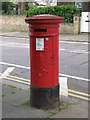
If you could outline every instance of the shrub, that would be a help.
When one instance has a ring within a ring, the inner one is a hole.
[[[55,6],[51,6],[41,7],[37,7],[33,5],[33,8],[29,8],[29,10],[25,12],[26,16],[27,17],[35,15],[44,14],[48,14],[55,15],[59,16],[64,17],[64,22],[71,23],[73,23],[73,15],[75,14],[79,14],[80,16],[80,10],[74,6],[67,5]]]
[[[16,14],[16,10],[14,8],[14,3],[12,2],[2,2],[2,14],[4,14],[11,15]]]
[[[30,13],[30,16],[33,16],[34,15],[37,8],[37,6],[32,4],[28,4],[28,10],[29,8],[28,12],[26,9],[24,12],[24,13],[28,18]],[[34,13],[34,14],[33,15],[33,13]]]

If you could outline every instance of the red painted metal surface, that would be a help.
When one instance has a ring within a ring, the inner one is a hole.
[[[39,24],[43,23],[41,24],[50,23],[51,24],[52,23],[56,24],[54,23],[60,23],[64,21],[64,19],[62,17],[53,15],[44,14],[42,15],[38,15],[31,17],[30,17],[26,19],[25,20],[26,23],[32,24],[35,23],[33,24],[41,23]]]
[[[42,88],[48,88],[56,86],[59,84],[58,76],[59,70],[59,63],[58,58],[59,52],[58,54],[59,48],[59,23],[63,22],[64,20],[63,18],[51,15],[39,15],[34,17],[26,18],[25,20],[29,25],[30,44],[30,56],[31,74],[31,85],[35,87]],[[37,50],[36,45],[36,39],[37,39],[40,38],[44,39],[44,49],[42,50]]]

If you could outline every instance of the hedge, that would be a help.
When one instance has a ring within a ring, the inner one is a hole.
[[[16,13],[15,8],[14,10],[14,6],[15,6],[13,2],[2,2],[2,11],[1,9],[0,14],[5,15],[15,15]]]
[[[74,6],[66,5],[63,5],[59,6],[53,6],[39,7],[33,6],[33,8],[30,8],[30,6],[28,11],[25,11],[26,17],[37,15],[42,14],[48,14],[55,15],[59,16],[64,17],[64,22],[69,23],[73,23],[73,15],[75,14],[79,14],[80,16],[80,10]]]

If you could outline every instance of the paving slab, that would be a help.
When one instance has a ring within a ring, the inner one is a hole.
[[[60,34],[60,40],[65,41],[79,42],[88,42],[89,41],[88,37],[90,34],[88,33],[81,33],[79,34],[72,34],[74,35],[70,34]],[[18,37],[25,38],[29,38],[29,33],[27,32],[1,32],[0,30],[0,36],[4,36],[13,37]]]
[[[50,115],[51,114],[47,112],[40,109],[37,109],[32,107],[28,108],[30,107],[26,108],[20,108],[17,110],[15,110],[11,112],[4,114],[3,118],[48,118]]]
[[[46,118],[50,116],[50,113],[47,111],[35,108],[30,106],[30,99],[29,101],[30,95],[30,91],[25,90],[21,89],[21,90],[18,88],[11,85],[3,85],[3,92],[2,90],[3,94],[2,92],[3,97],[2,98],[3,102],[2,107],[2,114],[3,118]],[[12,93],[13,91],[13,95]]]
[[[78,104],[76,100],[76,102],[74,101],[75,104],[71,104],[73,103],[73,99],[69,101],[66,98],[66,103],[64,102],[62,102],[60,107],[62,107],[62,109],[60,108],[53,110],[45,110],[36,108],[31,106],[30,103],[30,91],[17,88],[18,87],[14,88],[14,86],[10,86],[6,85],[6,87],[4,84],[4,93],[6,93],[8,94],[2,97],[3,102],[2,106],[3,110],[2,112],[3,114],[3,118],[49,118],[47,119],[52,118],[88,118],[88,110],[87,106],[86,108],[81,106],[81,104]],[[12,89],[16,89],[15,93],[11,94],[11,90],[14,90]],[[64,98],[60,99],[63,100],[63,99]],[[5,92],[6,91],[8,92]]]
[[[11,92],[13,93],[7,95],[2,98],[2,102],[3,101],[15,106],[18,106],[29,99],[30,95],[30,93],[29,92],[24,90],[24,91],[21,90],[15,93]]]
[[[81,42],[88,42],[89,38],[88,40],[89,33],[81,33],[79,34],[72,34],[74,35],[68,34],[60,34],[60,40],[67,41],[71,41],[74,42],[72,41]]]
[[[4,115],[5,114],[7,113],[7,114],[17,109],[18,108],[7,103],[3,102],[2,105],[2,114],[3,115],[2,118]]]
[[[15,93],[19,91],[20,91],[20,89],[16,89],[16,87],[9,84],[7,85],[9,86],[3,85],[2,88],[2,94],[3,92],[2,96],[5,96],[9,94]]]
[[[54,116],[51,118],[88,118],[88,109],[84,109],[82,106],[77,104],[77,105],[72,106],[58,113]]]
[[[17,87],[18,90],[18,88],[21,89],[30,91],[30,86],[25,84],[20,84],[22,83],[11,81],[13,80],[8,80],[5,78],[4,80],[3,78],[2,84],[8,84],[6,85],[10,84]]]

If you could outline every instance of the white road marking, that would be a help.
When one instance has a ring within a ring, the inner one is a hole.
[[[83,78],[70,75],[66,75],[66,74],[59,73],[59,76],[62,76],[72,78],[79,80],[86,81],[90,81],[90,79]]]
[[[0,62],[0,64],[5,65],[16,67],[20,68],[29,69],[31,68],[29,67],[23,66],[15,64],[12,64],[4,62]]]
[[[4,38],[8,39],[11,38],[21,40],[19,39],[23,40],[21,39],[28,40],[29,40],[29,37],[18,37],[10,36],[6,36],[2,35],[2,40]],[[0,34],[0,36],[1,36],[1,35]]]
[[[16,67],[8,67],[2,75],[2,78],[6,78],[14,69]]]
[[[86,44],[86,45],[90,44],[90,43],[86,42],[78,42],[72,41],[74,42],[68,41],[66,41],[62,40],[64,41],[60,40],[59,43],[63,43],[72,44]]]
[[[3,42],[0,44],[0,46],[6,46],[4,47],[8,46],[6,47],[12,47],[25,48],[29,48],[29,44],[16,43]],[[64,49],[60,48],[59,51],[64,51],[73,53],[77,53],[88,54],[89,52],[85,50],[76,50]]]
[[[8,45],[6,44],[11,45],[17,45],[20,46],[18,45],[26,46],[30,44],[26,43],[28,44],[24,43],[12,42],[6,42],[2,41],[2,43]]]
[[[14,45],[10,45],[6,44],[8,45],[3,44],[1,45],[0,46],[8,47],[12,47],[23,48],[29,48],[29,46],[24,46],[18,45],[20,46]]]
[[[85,45],[89,44],[90,44],[90,43],[86,42],[82,42],[81,40],[81,42],[69,41],[61,40],[61,39],[60,37],[59,42],[64,43],[77,44],[87,44]],[[22,37],[18,37],[8,36],[3,36],[3,38],[11,38],[20,40],[21,39],[29,40],[29,37],[24,37],[26,38]],[[87,38],[88,40],[88,37]]]
[[[2,40],[2,43],[0,45],[1,46],[13,47],[24,48],[29,48],[29,44],[16,43],[4,42]]]
[[[85,50],[73,50],[63,49],[59,49],[59,51],[63,51],[70,52],[79,53],[88,54],[89,52]]]
[[[77,80],[90,81],[89,79],[78,77],[70,75],[66,75],[66,74],[59,73],[59,76],[68,77],[73,78]],[[26,69],[28,69],[29,71],[30,67],[23,66],[15,64],[12,64],[4,62],[0,62],[0,64],[5,65],[16,67]]]

